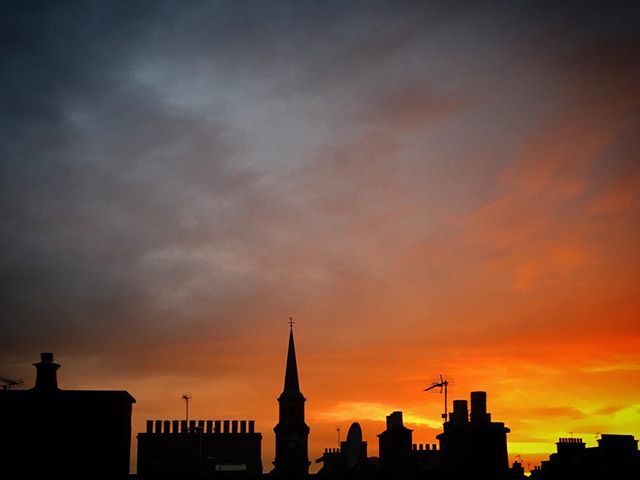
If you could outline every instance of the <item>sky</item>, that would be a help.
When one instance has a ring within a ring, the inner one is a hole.
[[[579,436],[592,446],[600,433],[640,434],[640,62],[640,8],[637,3],[474,2],[200,1],[3,2],[0,22],[0,374],[32,383],[39,352],[55,352],[62,389],[126,389],[134,396],[133,433],[144,430],[144,420],[183,417],[182,393],[190,392],[192,418],[254,418],[263,436],[263,465],[270,470],[288,335],[288,317],[293,315],[301,388],[306,397],[312,462],[354,421],[359,421],[374,456],[387,413],[401,409],[417,443],[433,443],[441,428],[442,396],[422,390],[441,374],[451,380],[450,398],[468,398],[470,390],[486,390],[492,417],[510,427],[509,454],[533,465],[552,451],[559,436]]]

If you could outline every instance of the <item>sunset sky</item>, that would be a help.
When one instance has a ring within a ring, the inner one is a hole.
[[[442,396],[421,391],[441,373],[451,379],[450,398],[467,398],[471,390],[487,390],[489,411],[510,428],[509,453],[533,464],[554,450],[558,436],[579,436],[593,446],[599,433],[640,433],[640,4],[611,2],[556,5],[552,2],[407,2],[253,2],[249,1],[4,2],[0,17],[0,375],[33,382],[39,352],[55,352],[63,389],[126,389],[135,397],[133,434],[143,430],[144,420],[183,417],[182,393],[191,392],[193,418],[254,418],[263,436],[263,465],[271,470],[278,395],[283,387],[289,316],[293,315],[301,388],[307,399],[311,461],[337,442],[336,429],[360,420],[372,456],[387,413],[401,409],[417,443],[433,443],[441,428]]]

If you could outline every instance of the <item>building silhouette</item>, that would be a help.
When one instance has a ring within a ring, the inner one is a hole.
[[[52,353],[42,353],[40,362],[34,363],[37,373],[34,387],[28,390],[0,390],[0,461],[2,478],[72,478],[123,479],[129,476],[132,403],[136,400],[125,391],[62,390],[58,387],[57,374],[60,365],[54,362]],[[327,479],[388,480],[524,480],[524,470],[520,461],[508,468],[507,435],[510,431],[502,422],[494,422],[487,410],[487,396],[484,391],[471,392],[471,409],[465,400],[454,400],[452,411],[445,420],[442,433],[437,435],[440,446],[412,444],[413,431],[404,425],[402,412],[395,411],[386,416],[386,429],[378,435],[379,458],[369,457],[360,424],[353,422],[346,438],[337,448],[327,448],[317,462],[323,465],[317,476]],[[209,477],[250,480],[264,477],[261,455],[262,434],[255,431],[255,420],[147,420],[145,431],[138,434],[138,477],[143,478],[185,479]],[[602,434],[596,447],[588,448],[581,438],[561,438],[556,444],[556,452],[532,472],[532,480],[599,480],[640,478],[640,454],[637,441],[633,435]],[[274,429],[276,442],[273,475],[294,479],[309,476],[308,443],[309,428],[305,422],[305,398],[300,390],[292,324],[290,330],[283,391],[278,398],[279,420]]]
[[[315,461],[324,464],[318,473],[319,476],[334,478],[341,478],[345,477],[352,478],[356,477],[361,478],[370,476],[376,472],[377,467],[372,460],[368,458],[367,447],[367,442],[363,441],[361,425],[357,422],[353,422],[349,428],[346,441],[340,442],[340,447],[336,448],[326,448],[322,456]]]
[[[308,444],[309,427],[305,422],[305,405],[306,399],[300,391],[292,323],[290,323],[290,331],[285,372],[284,389],[278,398],[279,408],[279,423],[274,427],[275,437],[275,454],[273,474],[282,475],[307,475],[309,471]]]
[[[432,470],[439,465],[439,452],[436,445],[413,444],[413,430],[403,425],[403,413],[397,410],[386,417],[386,430],[378,434],[379,448],[379,465],[381,474],[404,477],[413,477],[426,470]]]
[[[486,410],[486,392],[472,392],[471,397],[471,415],[465,400],[454,400],[454,410],[443,425],[443,432],[437,436],[441,446],[425,444],[413,444],[412,439],[413,431],[404,425],[402,412],[396,410],[386,417],[386,429],[378,435],[379,447],[379,459],[360,459],[359,463],[368,468],[355,471],[346,469],[345,441],[340,448],[328,448],[318,462],[323,462],[323,468],[319,473],[329,477],[343,477],[362,476],[360,472],[366,472],[366,477],[374,478],[466,480],[470,479],[493,480],[524,479],[524,470],[521,464],[516,462],[510,469],[508,463],[506,434],[510,431],[500,422],[491,422],[491,416]]]
[[[507,447],[507,434],[511,431],[501,422],[492,422],[491,414],[487,412],[487,392],[477,391],[471,393],[471,410],[469,414],[467,400],[454,400],[453,405],[453,411],[443,425],[443,432],[436,436],[440,443],[442,469],[455,477],[470,475],[478,479],[497,479],[508,478],[511,474],[509,470]]]
[[[412,437],[412,430],[404,426],[402,412],[396,410],[386,417],[386,430],[378,434],[380,465],[382,472],[396,474],[408,471],[411,467]]]
[[[35,386],[28,390],[0,390],[0,440],[3,446],[0,450],[0,463],[5,478],[27,478],[39,476],[43,478],[76,478],[80,477],[117,479],[126,478],[129,472],[132,404],[136,401],[127,391],[65,390],[58,388],[57,373],[60,365],[54,362],[53,353],[42,353],[40,362],[34,363],[37,371]]]
[[[537,480],[556,480],[572,478],[589,480],[594,479],[625,479],[640,478],[640,453],[638,449],[638,441],[631,435],[602,434],[598,441],[598,446],[588,448],[581,438],[560,438],[556,445],[556,452],[550,455],[549,460],[543,461],[540,467],[536,467],[530,478]]]
[[[184,476],[197,476],[202,477],[211,476],[262,475],[261,448],[262,435],[255,431],[255,420],[190,420],[147,420],[145,432],[138,434],[138,448],[137,471],[140,478]]]

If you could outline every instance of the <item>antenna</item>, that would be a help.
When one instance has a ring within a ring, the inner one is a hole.
[[[0,383],[3,383],[2,388],[3,390],[7,390],[21,385],[24,383],[22,379],[16,380],[11,379],[6,377],[0,376]]]
[[[440,388],[440,394],[444,393],[444,413],[441,415],[445,423],[448,418],[448,387],[449,381],[443,378],[442,374],[439,375],[440,381],[438,382],[432,382],[432,385],[423,390],[425,391],[429,391],[435,388]]]
[[[185,415],[186,413],[186,420],[188,425],[189,417],[189,400],[193,397],[188,393],[184,393],[186,394],[183,394],[182,398],[185,402],[185,406],[186,410]]]

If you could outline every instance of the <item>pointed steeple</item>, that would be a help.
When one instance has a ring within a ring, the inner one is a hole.
[[[288,349],[284,387],[283,394],[288,393],[293,393],[300,394],[299,382],[295,349],[293,331],[293,326],[291,321],[290,326],[290,331]]]
[[[308,445],[309,426],[305,422],[305,404],[306,400],[300,390],[293,331],[293,319],[289,320],[290,330],[283,393],[278,397],[279,411],[279,422],[274,428],[276,438],[274,467],[274,473],[281,475],[293,475],[297,478],[308,475],[309,470]]]

